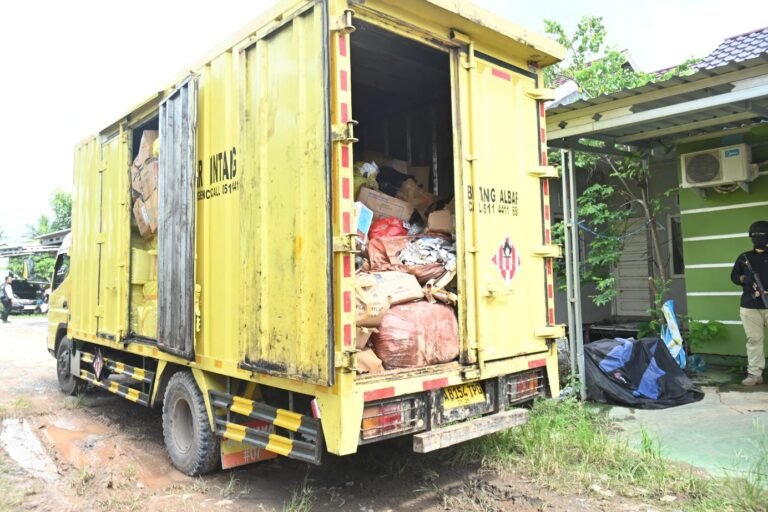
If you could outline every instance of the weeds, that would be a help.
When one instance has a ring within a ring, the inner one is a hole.
[[[90,483],[94,480],[95,474],[87,467],[82,467],[78,472],[73,482],[72,481],[72,486],[78,496],[83,496],[86,492],[88,488]]]
[[[283,507],[283,512],[310,512],[315,499],[314,491],[308,484],[307,477],[301,482],[301,486],[293,491],[289,500]]]
[[[504,471],[514,467],[523,468],[542,483],[567,490],[585,491],[589,490],[605,495],[616,494],[663,500],[683,500],[689,510],[742,510],[756,512],[767,512],[768,494],[768,437],[763,429],[758,461],[744,478],[717,479],[700,474],[692,468],[671,463],[663,455],[659,442],[643,429],[640,434],[639,451],[631,450],[626,442],[610,437],[612,424],[603,413],[574,399],[538,401],[531,412],[528,423],[518,428],[482,438],[459,447],[453,453],[454,463],[466,463],[479,460],[486,468]]]
[[[220,493],[221,497],[227,498],[236,495],[246,495],[250,493],[250,488],[242,485],[241,481],[237,477],[237,471],[230,471],[229,475],[229,479],[227,483],[224,487],[220,488]]]
[[[9,512],[17,510],[21,504],[21,494],[10,475],[12,470],[7,460],[4,455],[0,453],[0,512]]]
[[[72,410],[77,409],[83,406],[85,401],[86,396],[83,392],[75,396],[69,396],[64,398],[64,409],[68,410]]]

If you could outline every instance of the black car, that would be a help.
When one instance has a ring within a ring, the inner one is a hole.
[[[13,314],[33,313],[40,312],[40,306],[43,301],[43,296],[45,283],[39,283],[22,280],[13,280],[12,286],[14,297],[14,301],[11,312]]]

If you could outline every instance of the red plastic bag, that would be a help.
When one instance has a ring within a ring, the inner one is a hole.
[[[459,354],[458,325],[454,311],[451,307],[437,303],[432,304],[423,301],[394,306],[387,312],[378,328],[378,332],[372,336],[373,350],[383,362],[386,368],[410,368],[445,363],[455,360]]]
[[[378,218],[374,220],[370,228],[368,235],[369,240],[381,237],[389,237],[404,236],[408,234],[407,229],[403,226],[403,221],[394,217]]]

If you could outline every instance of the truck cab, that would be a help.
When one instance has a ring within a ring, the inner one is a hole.
[[[54,356],[60,340],[66,336],[69,312],[68,305],[70,282],[67,278],[69,274],[70,258],[71,233],[66,235],[57,253],[48,296],[48,335],[47,339],[49,352]]]

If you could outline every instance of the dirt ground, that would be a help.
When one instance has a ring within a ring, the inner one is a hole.
[[[418,455],[411,452],[408,438],[362,448],[358,454],[344,458],[326,455],[320,468],[282,458],[198,478],[187,477],[171,467],[163,446],[160,411],[148,409],[100,390],[90,390],[83,398],[66,397],[58,392],[54,361],[45,348],[46,318],[12,318],[12,324],[0,325],[0,381],[5,392],[0,401],[0,510],[66,511],[91,510],[198,511],[202,510],[253,511],[288,511],[333,510],[363,512],[407,510],[422,511],[461,510],[500,511],[578,511],[609,510],[646,511],[657,509],[653,504],[632,502],[613,496],[560,494],[525,477],[523,471],[500,474],[482,469],[479,463],[457,468],[442,454]]]

